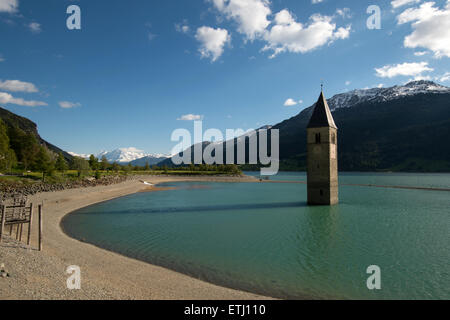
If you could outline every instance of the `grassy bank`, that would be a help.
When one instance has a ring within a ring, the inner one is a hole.
[[[12,197],[16,194],[31,195],[43,192],[51,192],[77,188],[91,187],[114,184],[130,180],[138,179],[143,177],[164,176],[189,176],[193,177],[198,176],[204,177],[225,176],[241,176],[242,172],[235,170],[218,170],[218,167],[202,167],[209,170],[201,170],[202,166],[187,168],[174,168],[170,169],[166,168],[159,170],[101,170],[88,170],[81,172],[76,170],[58,171],[54,171],[50,174],[45,175],[40,172],[13,172],[7,175],[0,175],[0,199],[6,199]]]

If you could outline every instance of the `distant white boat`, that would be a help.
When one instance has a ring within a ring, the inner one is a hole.
[[[142,180],[140,180],[143,184],[151,186],[153,186],[153,184]]]

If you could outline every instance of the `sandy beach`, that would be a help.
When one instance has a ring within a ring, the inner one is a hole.
[[[253,182],[258,180],[251,177],[187,177],[165,176],[145,176],[114,185],[75,189],[37,194],[28,200],[35,205],[44,202],[44,232],[43,251],[37,251],[37,223],[34,223],[32,230],[32,242],[30,248],[7,237],[0,245],[0,262],[11,275],[7,278],[0,278],[0,299],[202,299],[265,299],[266,297],[218,286],[166,269],[120,255],[68,237],[61,229],[60,222],[65,215],[78,209],[95,203],[138,192],[152,192],[152,188],[139,180],[154,184],[165,182],[188,181]],[[81,290],[68,290],[65,282],[69,276],[66,272],[66,267],[77,264],[81,269]],[[165,192],[156,187],[154,192]]]

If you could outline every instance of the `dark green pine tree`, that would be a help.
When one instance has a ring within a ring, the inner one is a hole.
[[[10,147],[10,141],[9,137],[7,133],[7,128],[3,121],[0,118],[0,171],[7,171],[11,170],[12,167],[16,166],[17,162],[16,156],[14,151]]]
[[[68,168],[68,165],[62,153],[60,152],[58,155],[55,165],[56,170],[60,171],[63,175],[64,177],[65,172]]]
[[[42,180],[45,181],[45,177],[53,172],[54,168],[54,163],[51,158],[49,152],[44,146],[40,146],[33,163],[32,168],[34,170],[40,172],[42,172]]]
[[[90,168],[89,163],[88,161],[80,157],[74,157],[72,161],[72,168],[78,172],[78,177],[81,177],[89,172]]]
[[[97,170],[99,165],[98,161],[98,157],[97,159],[93,154],[91,154],[89,160],[89,165],[92,170]]]
[[[109,167],[110,166],[108,161],[106,157],[104,156],[102,156],[100,164],[100,169],[104,171],[106,171]]]

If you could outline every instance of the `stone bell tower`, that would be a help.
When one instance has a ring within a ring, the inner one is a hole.
[[[322,90],[319,98],[315,106],[307,128],[307,196],[309,205],[333,205],[339,203],[338,194],[338,178],[337,155],[337,128]]]

